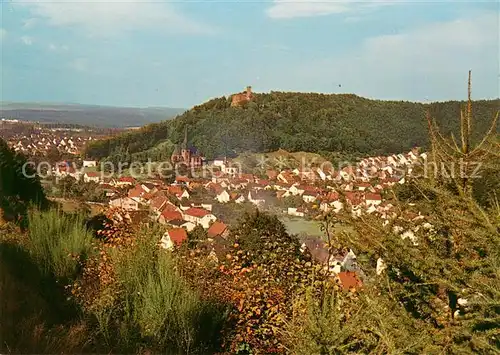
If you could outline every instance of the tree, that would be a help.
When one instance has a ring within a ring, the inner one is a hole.
[[[376,351],[375,343],[386,347],[377,351],[390,352],[394,347],[420,353],[446,352],[453,353],[494,353],[500,351],[500,289],[497,282],[500,272],[500,210],[499,205],[483,207],[474,199],[474,187],[470,175],[462,174],[439,175],[441,162],[457,167],[460,161],[465,161],[465,170],[469,170],[473,157],[478,162],[485,162],[493,158],[496,152],[485,148],[492,136],[492,130],[472,149],[471,101],[469,96],[467,111],[460,116],[461,136],[461,149],[454,137],[448,139],[430,122],[429,129],[433,150],[429,153],[437,164],[431,164],[430,179],[410,178],[407,187],[394,194],[397,204],[398,216],[385,225],[375,216],[368,215],[356,219],[346,218],[356,231],[333,234],[335,244],[352,248],[358,256],[358,261],[368,276],[359,302],[372,305],[371,313],[346,319],[345,331],[350,331],[356,340],[354,351],[364,353]],[[425,225],[406,219],[405,215],[415,209],[426,212]],[[327,325],[314,321],[308,325],[302,325],[306,332],[316,328],[321,332]],[[332,335],[329,341],[310,338],[307,343],[310,349],[335,339]],[[395,229],[395,225],[411,232],[415,237],[404,239]],[[376,266],[382,260],[386,268],[384,272],[376,272]],[[317,306],[313,306],[309,313],[326,314]],[[357,314],[355,305],[347,308],[347,314]],[[406,334],[414,334],[409,337],[401,337],[400,330],[403,324]],[[387,314],[387,309],[391,309],[396,318]],[[367,338],[366,334],[374,334],[374,339]]]
[[[61,154],[57,147],[52,146],[47,150],[46,157],[47,159],[50,164],[53,164],[59,162],[61,159]]]
[[[26,227],[27,220],[26,215],[28,207],[32,205],[37,208],[44,209],[48,207],[49,203],[46,198],[38,176],[31,165],[27,161],[23,155],[15,152],[9,148],[6,142],[0,138],[0,207],[3,211],[4,219],[18,222],[21,226]]]

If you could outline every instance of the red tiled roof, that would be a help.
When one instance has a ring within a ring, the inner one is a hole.
[[[131,177],[120,177],[118,181],[121,182],[128,182],[133,184],[136,181]]]
[[[87,175],[89,177],[98,177],[101,175],[97,172],[88,172],[84,174]]]
[[[337,275],[342,287],[344,290],[348,290],[352,288],[357,288],[362,286],[362,283],[355,272],[345,271],[338,273],[338,275]]]
[[[240,177],[242,179],[244,179],[248,181],[254,181],[254,176],[251,174],[241,174]]]
[[[168,231],[168,234],[171,240],[175,245],[180,246],[183,242],[187,240],[187,233],[185,229],[183,228],[176,228]]]
[[[365,199],[368,200],[381,201],[382,199],[381,195],[380,194],[372,193],[368,193],[365,195]]]
[[[168,187],[168,190],[171,194],[180,195],[184,192],[183,191],[181,187],[177,185],[173,185]]]
[[[166,221],[169,221],[177,219],[182,219],[182,215],[181,213],[177,211],[173,211],[167,208],[161,213],[161,217],[162,215]]]
[[[207,232],[208,236],[210,237],[214,237],[222,234],[227,228],[227,226],[223,223],[219,221],[215,221],[210,227]]]
[[[339,193],[335,192],[329,192],[325,197],[326,200],[329,201],[334,201],[338,200],[340,196]]]
[[[128,191],[128,196],[132,198],[133,197],[141,197],[145,192],[140,185],[133,188]]]
[[[278,172],[274,170],[267,170],[266,173],[267,177],[271,180],[275,180],[277,177],[278,176]]]
[[[175,180],[178,182],[188,182],[191,180],[186,176],[176,176]]]
[[[165,196],[160,195],[155,197],[151,200],[151,207],[156,209],[160,209],[165,205],[168,200]]]
[[[210,214],[210,212],[204,209],[198,208],[189,208],[189,209],[185,211],[185,214],[195,217],[196,217],[200,218],[205,216],[206,215]]]
[[[362,202],[362,198],[360,193],[347,191],[345,194],[346,199],[353,205],[356,205],[361,203]]]

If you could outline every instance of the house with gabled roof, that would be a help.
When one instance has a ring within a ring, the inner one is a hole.
[[[92,182],[99,183],[101,179],[101,174],[97,172],[86,172],[83,176],[84,182],[89,183],[87,182]]]
[[[165,206],[169,201],[165,194],[162,192],[160,192],[153,196],[153,197],[149,202],[150,208],[154,211],[162,211]]]
[[[127,196],[139,202],[144,202],[143,196],[147,193],[146,192],[143,188],[141,184],[137,184],[136,186],[129,190]]]
[[[192,222],[196,224],[202,225],[205,229],[209,228],[210,223],[215,221],[217,218],[207,210],[199,208],[195,208],[191,207],[185,211],[183,215],[185,220],[188,221]]]
[[[196,226],[193,222],[191,222],[181,219],[175,219],[177,220],[172,220],[168,222],[168,225],[170,225],[177,228],[183,228],[187,230],[187,232],[191,232]]]
[[[266,201],[265,196],[261,191],[249,191],[248,196],[248,201],[249,201],[257,206],[261,206],[265,204]]]
[[[242,195],[236,192],[232,192],[230,195],[231,201],[232,201],[239,204],[245,202],[245,197]]]
[[[158,221],[158,222],[162,224],[166,224],[173,220],[178,220],[182,219],[183,216],[182,215],[179,211],[169,210],[171,209],[165,209],[160,215]]]
[[[143,183],[139,186],[141,186],[143,190],[147,193],[153,193],[159,190],[157,188],[155,184],[149,183]]]
[[[366,205],[379,205],[382,201],[382,197],[380,194],[376,193],[366,193],[365,196],[365,201]]]
[[[180,247],[188,238],[187,231],[183,228],[173,228],[164,234],[160,241],[160,246],[165,249],[170,250],[174,250],[175,247]]]
[[[134,183],[135,185],[135,179],[131,177],[121,177],[116,181],[116,185],[120,187],[127,186],[132,186]]]
[[[220,236],[224,238],[226,238],[229,233],[229,231],[227,227],[223,222],[219,221],[215,221],[209,228],[207,231],[208,237],[213,238]]]
[[[269,180],[276,180],[279,174],[280,173],[273,169],[270,169],[266,170],[266,175]]]
[[[302,198],[304,202],[308,203],[312,203],[316,201],[318,197],[318,194],[315,192],[310,191],[306,191],[302,194]]]
[[[230,202],[231,198],[229,193],[224,189],[221,192],[216,195],[215,199],[220,203],[225,203]]]
[[[127,211],[135,211],[139,210],[139,203],[135,200],[131,198],[127,197],[122,197],[124,198],[119,198],[111,200],[108,204],[112,207],[115,207],[123,209]]]
[[[287,214],[292,216],[301,217],[305,217],[306,209],[302,207],[289,207],[287,210]]]
[[[343,291],[352,291],[357,290],[361,288],[363,284],[356,272],[347,271],[343,271],[337,274],[337,281],[341,287]]]

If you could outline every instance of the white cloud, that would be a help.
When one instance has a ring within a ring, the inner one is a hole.
[[[37,19],[35,18],[28,18],[30,19],[25,19],[23,22],[23,28],[25,29],[29,29],[33,28],[36,24],[37,23]]]
[[[322,15],[326,15],[345,12],[350,10],[351,4],[347,1],[329,1],[303,0],[290,1],[286,0],[274,0],[274,4],[266,10],[267,15],[272,18],[285,18],[306,17]]]
[[[82,28],[88,33],[94,36],[103,35],[117,35],[124,31],[129,31],[144,28],[154,29],[160,32],[195,33],[212,33],[214,29],[190,19],[176,11],[170,3],[161,3],[144,0],[132,0],[128,1],[116,0],[110,0],[103,2],[99,0],[88,0],[84,2],[77,2],[70,0],[63,0],[55,2],[50,0],[42,0],[34,2],[25,2],[21,0],[13,0],[17,5],[27,7],[36,21],[42,20],[53,26],[58,26]]]
[[[266,13],[270,18],[279,19],[287,19],[303,17],[321,16],[351,12],[363,9],[407,3],[424,2],[429,0],[365,0],[361,1],[357,0],[274,0],[272,6],[266,9]],[[455,1],[453,0],[441,0],[444,1]]]
[[[490,98],[499,96],[499,21],[496,13],[483,13],[470,18],[432,24],[402,34],[378,36],[367,39],[358,47],[339,56],[317,60],[308,61],[298,66],[288,68],[286,72],[282,68],[273,80],[275,86],[278,79],[288,86],[287,90],[334,92],[350,92],[363,96],[383,99],[412,100],[438,100],[461,99],[466,97],[466,76],[469,69],[473,71],[473,95],[477,98]],[[326,41],[325,46],[331,45]]]
[[[32,37],[27,36],[23,36],[20,38],[23,43],[28,46],[32,45],[34,41]]]
[[[77,71],[84,72],[84,71],[88,71],[88,62],[86,58],[76,58],[69,63],[69,67]]]
[[[52,51],[58,52],[59,51],[66,51],[70,48],[68,46],[64,45],[57,45],[53,43],[50,43],[48,46],[48,48]]]

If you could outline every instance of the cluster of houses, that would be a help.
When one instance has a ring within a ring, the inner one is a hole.
[[[22,121],[2,119],[0,122],[0,137],[6,140],[9,146],[15,150],[29,156],[42,155],[55,148],[62,153],[77,155],[80,154],[88,143],[97,139],[101,139],[110,134],[105,130],[93,130],[92,132],[79,128],[52,128],[49,126],[36,124]]]
[[[418,230],[432,230],[432,226],[418,213],[405,215],[405,221],[423,221],[420,226],[412,230],[389,223],[397,216],[396,209],[385,197],[388,188],[405,182],[405,174],[410,173],[415,164],[426,158],[426,154],[413,150],[407,153],[388,156],[368,157],[353,165],[335,169],[330,165],[278,170],[270,169],[259,176],[235,170],[237,165],[225,160],[211,162],[215,168],[211,176],[204,178],[191,178],[178,175],[170,185],[159,179],[147,179],[140,181],[130,177],[103,178],[100,172],[79,172],[65,164],[56,167],[56,174],[69,175],[80,178],[87,182],[92,181],[100,185],[110,199],[109,205],[131,214],[147,211],[149,219],[168,227],[159,244],[164,248],[172,249],[186,242],[189,233],[199,226],[206,230],[209,238],[213,241],[227,236],[229,221],[223,220],[213,212],[216,204],[233,204],[250,203],[261,209],[279,206],[281,213],[296,217],[314,219],[328,212],[338,213],[347,212],[356,217],[371,213],[380,217],[383,225],[391,225],[396,233],[416,244]],[[341,255],[335,255],[328,262],[330,271],[342,279],[340,283],[354,287],[361,285],[363,277],[362,271],[357,267],[355,255],[349,250]],[[322,239],[310,237],[303,240],[303,249],[311,252],[312,257],[321,262],[329,255]],[[83,161],[84,167],[92,167],[98,164],[94,161]],[[380,271],[384,263],[380,261]]]
[[[336,170],[327,166],[311,167],[300,169],[268,170],[261,176],[244,173],[233,174],[230,163],[219,164],[220,169],[213,172],[212,176],[207,178],[191,178],[179,176],[169,185],[160,180],[137,181],[131,177],[109,178],[103,179],[99,172],[88,172],[83,174],[84,181],[93,181],[100,184],[110,198],[110,206],[121,208],[128,211],[148,210],[154,220],[176,229],[180,228],[190,232],[199,224],[208,231],[215,222],[222,223],[212,212],[215,204],[231,204],[250,203],[260,208],[275,207],[292,203],[295,205],[282,208],[282,212],[291,216],[313,219],[327,212],[339,213],[346,210],[355,217],[365,214],[376,214],[388,221],[395,215],[394,206],[384,199],[384,191],[396,184],[403,184],[405,180],[404,172],[411,171],[413,164],[426,155],[414,151],[404,154],[365,158],[355,165]],[[401,231],[405,236],[412,239],[411,232]]]
[[[8,142],[9,146],[18,152],[21,152],[27,155],[43,155],[52,149],[56,148],[60,152],[75,155],[80,154],[80,153],[88,142],[92,141],[94,138],[90,136],[79,136],[67,135],[60,131],[44,131],[27,135],[9,137]]]

